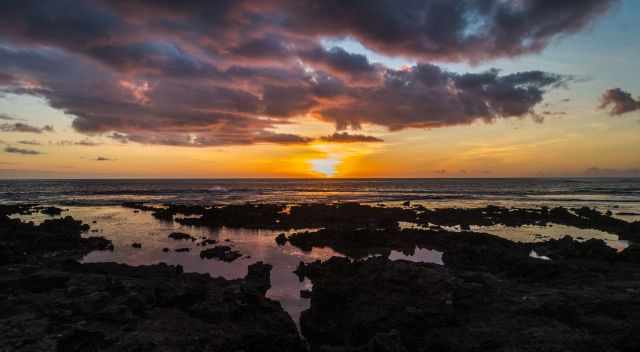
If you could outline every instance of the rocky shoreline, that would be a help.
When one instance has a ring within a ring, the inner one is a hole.
[[[82,238],[80,234],[89,230],[89,226],[69,218],[45,220],[40,226],[8,218],[9,214],[23,213],[28,210],[2,207],[0,219],[0,248],[2,252],[0,274],[0,350],[7,351],[305,351],[305,346],[298,333],[295,324],[279,303],[266,298],[265,294],[270,286],[269,272],[272,266],[258,262],[250,265],[245,279],[233,280],[213,278],[205,274],[183,273],[181,267],[162,264],[136,267],[112,263],[79,264],[76,259],[92,250],[103,250],[112,248],[109,240],[94,237]]]
[[[334,257],[323,262],[300,263],[295,273],[302,279],[311,279],[313,290],[301,292],[312,304],[300,317],[300,336],[293,321],[277,302],[264,297],[270,286],[270,264],[258,262],[248,266],[246,278],[233,280],[182,272],[182,267],[160,264],[136,267],[112,263],[78,264],[78,260],[89,251],[113,249],[109,239],[86,236],[90,226],[70,217],[48,219],[37,225],[9,217],[37,211],[55,217],[62,211],[34,205],[0,207],[0,350],[27,351],[368,351],[640,351],[640,337],[635,333],[640,327],[640,247],[633,242],[640,237],[640,223],[620,220],[608,214],[585,208],[519,209],[496,207],[433,210],[418,206],[388,207],[348,204],[192,206],[177,205],[155,206],[129,202],[123,206],[152,214],[156,219],[194,226],[278,229],[314,229],[276,236],[278,246],[291,245],[303,251],[327,247],[347,257]],[[631,245],[619,253],[601,240],[580,241],[569,237],[533,243],[514,242],[485,233],[470,231],[471,226],[502,225],[506,226],[541,225],[551,223],[603,231],[631,241]],[[411,254],[418,248],[443,252],[442,265],[388,259],[391,250]],[[201,257],[230,261],[242,255],[226,245],[202,250]],[[168,235],[177,241],[196,241],[183,232]],[[418,224],[418,228],[401,228],[400,221]]]

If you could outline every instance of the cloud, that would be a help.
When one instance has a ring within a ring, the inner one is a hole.
[[[491,122],[499,118],[535,116],[534,107],[543,100],[544,93],[549,89],[560,87],[570,81],[572,77],[537,71],[523,72],[501,76],[497,70],[492,70],[481,73],[460,74],[449,72],[431,64],[420,64],[405,70],[387,70],[381,86],[365,87],[350,89],[345,100],[338,104],[321,108],[318,112],[322,119],[335,122],[338,129],[359,128],[364,122],[384,126],[392,130],[398,130],[411,127],[418,128],[434,128],[473,123],[479,120]]]
[[[609,114],[613,116],[621,115],[635,111],[640,109],[640,98],[634,99],[631,94],[619,88],[608,89],[602,96],[601,99],[600,109],[606,109],[610,107]]]
[[[456,0],[448,1],[404,1],[401,6],[393,0],[355,1],[336,1],[292,0],[287,2],[284,24],[290,31],[320,36],[353,36],[372,49],[390,55],[400,55],[428,60],[461,61],[475,62],[495,58],[516,56],[542,50],[555,38],[578,31],[587,26],[596,18],[604,14],[616,0],[586,0],[552,1],[541,0],[509,1],[497,0],[475,1]]]
[[[14,117],[6,114],[0,113],[0,120],[9,121],[22,120]]]
[[[23,123],[17,122],[19,123],[6,123],[0,124],[0,132],[11,132],[30,133],[34,133],[39,134],[45,132],[52,132],[54,131],[53,127],[49,125],[45,125],[44,127],[38,127]]]
[[[345,132],[341,134],[337,132],[331,135],[320,137],[319,140],[324,142],[339,143],[356,143],[360,142],[371,143],[383,142],[383,140],[377,137],[358,134],[349,134]]]
[[[79,141],[63,140],[62,140],[55,142],[49,142],[50,144],[54,144],[60,146],[74,146],[72,145],[79,146],[98,146],[102,144],[97,142],[96,142],[87,138]]]
[[[0,93],[27,94],[44,98],[50,106],[74,117],[72,128],[89,136],[104,134],[123,142],[188,146],[245,145],[259,143],[297,144],[310,142],[308,137],[274,133],[281,126],[295,123],[298,116],[308,116],[333,123],[341,130],[372,123],[393,130],[408,128],[436,128],[506,118],[530,116],[541,120],[535,109],[547,91],[572,81],[569,77],[538,71],[502,75],[494,70],[477,74],[452,73],[432,64],[423,63],[398,71],[340,47],[324,48],[324,39],[351,37],[382,55],[406,57],[418,62],[477,62],[538,52],[553,40],[583,29],[605,13],[616,0],[576,0],[557,2],[542,0],[509,1],[497,0],[406,1],[400,6],[393,0],[355,1],[269,0],[172,1],[64,0],[8,0],[0,3],[3,20],[0,24]],[[0,130],[14,130],[17,124],[4,123]]]
[[[384,68],[380,65],[371,64],[366,56],[359,54],[350,53],[339,47],[334,47],[328,50],[321,47],[317,47],[310,50],[301,52],[300,55],[303,60],[325,70],[342,79],[353,83],[362,82],[366,83],[378,81],[381,78]]]
[[[94,160],[97,161],[112,161],[113,159],[108,158],[100,156],[99,156]]]
[[[42,154],[41,152],[34,150],[17,148],[10,146],[8,146],[3,150],[7,153],[17,154],[26,155],[38,155]]]
[[[592,167],[587,169],[582,173],[586,176],[593,177],[640,177],[640,168],[620,169],[612,169],[606,168]]]
[[[41,143],[37,141],[29,140],[22,140],[17,142],[18,144],[27,145],[41,145]]]

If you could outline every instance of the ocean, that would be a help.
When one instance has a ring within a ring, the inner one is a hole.
[[[432,207],[501,205],[518,206],[564,205],[569,206],[588,206],[602,208],[616,207],[621,212],[637,212],[640,208],[640,178],[501,178],[497,179],[173,179],[169,180],[153,179],[60,180],[0,180],[0,203],[30,202],[65,205],[116,205],[126,201],[138,201],[151,203],[222,204],[251,202],[270,203],[346,202],[358,202],[367,203],[416,201]]]

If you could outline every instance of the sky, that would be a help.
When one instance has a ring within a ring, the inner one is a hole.
[[[302,0],[237,0],[168,2],[148,0],[5,0],[0,5],[0,118],[0,178],[65,178],[400,177],[493,177],[640,176],[640,25],[640,2],[633,0],[421,0],[322,1]]]

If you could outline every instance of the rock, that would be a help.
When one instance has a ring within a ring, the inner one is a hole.
[[[304,299],[310,299],[312,295],[312,291],[310,290],[300,290],[300,297]]]
[[[200,257],[204,259],[211,259],[213,258],[227,262],[231,262],[242,256],[240,252],[233,250],[228,246],[214,246],[216,247],[205,249],[200,252]]]
[[[40,282],[40,288],[0,285],[0,297],[18,297],[0,301],[0,342],[3,350],[88,351],[156,350],[160,346],[163,351],[184,350],[185,345],[194,350],[229,351],[305,351],[293,321],[278,303],[263,297],[268,285],[270,266],[263,264],[252,266],[246,279],[235,280],[215,279],[205,274],[184,274],[180,268],[163,264],[135,267],[112,263],[81,264],[73,262],[66,262],[62,265],[54,264],[52,268],[31,267],[29,271],[35,271],[25,276],[17,267],[0,266],[0,279],[5,281],[11,272],[16,282]]]
[[[162,249],[163,253],[164,251],[165,253],[170,251],[168,247],[167,249],[166,247]]]
[[[170,234],[169,235],[168,237],[175,240],[194,240],[196,239],[192,236],[188,234],[180,232],[174,232]]]
[[[280,246],[281,246],[285,245],[287,241],[287,237],[286,236],[284,233],[280,233],[275,239],[276,243]]]
[[[51,216],[56,216],[61,214],[63,210],[63,209],[51,206],[41,209],[43,210],[39,211],[43,214]]]
[[[199,243],[203,246],[213,245],[219,243],[215,240],[211,239],[203,239],[201,243]]]
[[[80,329],[75,329],[70,331],[61,337],[57,342],[56,350],[59,351],[77,352],[92,351],[97,351],[102,349],[108,345],[105,335],[98,331],[91,331]]]
[[[634,326],[638,326],[640,309],[636,279],[629,271],[638,269],[618,267],[607,273],[606,280],[579,280],[546,281],[544,285],[476,271],[449,269],[438,265],[389,260],[381,256],[359,261],[334,257],[322,263],[316,262],[306,265],[305,272],[313,284],[310,308],[301,314],[300,324],[302,333],[311,345],[311,350],[372,351],[474,351],[497,350],[530,351],[576,351],[625,350],[637,344],[637,340],[630,339]]]
[[[271,288],[270,279],[270,273],[272,269],[272,266],[268,264],[264,264],[263,262],[257,262],[248,266],[248,272],[245,278],[247,285],[255,289],[259,292],[264,295]]]
[[[131,246],[136,249],[140,249],[142,248],[142,244],[140,243],[133,243]]]
[[[620,253],[620,260],[627,262],[638,264],[640,264],[640,245],[638,244],[631,244]]]
[[[190,250],[190,248],[182,247],[184,248],[178,248],[173,251],[177,252],[189,252]]]
[[[604,240],[591,239],[583,242],[575,241],[571,236],[566,236],[558,240],[552,239],[548,241],[535,244],[534,246],[535,250],[539,255],[548,257],[554,260],[583,258],[592,259],[606,260],[610,261],[615,259],[617,255],[617,251],[613,248],[609,247]]]

